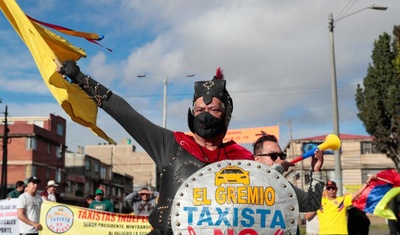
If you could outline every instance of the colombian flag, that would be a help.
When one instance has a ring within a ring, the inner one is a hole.
[[[393,169],[388,169],[377,174],[377,179],[370,182],[370,184],[362,193],[357,199],[353,201],[353,205],[363,211],[369,213],[382,217],[390,219],[396,219],[393,213],[387,206],[388,202],[396,196],[400,191],[400,174]]]

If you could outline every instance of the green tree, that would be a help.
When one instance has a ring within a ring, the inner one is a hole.
[[[373,142],[379,152],[384,154],[393,161],[397,170],[399,170],[400,158],[400,79],[399,75],[400,69],[400,59],[398,55],[398,40],[391,41],[391,36],[384,32],[374,43],[374,48],[372,52],[372,64],[369,64],[367,75],[364,79],[363,86],[357,84],[356,104],[359,111],[358,116],[363,123],[368,133],[374,137]],[[400,27],[395,27],[393,32],[397,38],[400,31]]]

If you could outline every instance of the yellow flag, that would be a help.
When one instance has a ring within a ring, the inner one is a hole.
[[[78,60],[82,57],[86,57],[86,52],[82,49],[74,46],[60,36],[42,27],[36,23],[29,20],[25,14],[14,0],[0,0],[0,8],[15,30],[29,49],[34,59],[44,81],[50,91],[60,105],[73,121],[89,128],[100,137],[111,143],[116,143],[109,137],[96,125],[97,113],[97,107],[94,101],[87,97],[89,96],[75,84],[71,84],[55,71],[57,66],[55,61]]]

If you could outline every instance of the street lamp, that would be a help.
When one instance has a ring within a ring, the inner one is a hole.
[[[167,88],[168,84],[179,79],[179,78],[169,81],[167,76],[163,77],[165,78],[161,80],[161,79],[144,74],[137,75],[138,78],[142,78],[147,77],[152,78],[159,81],[162,81],[164,85],[163,104],[163,127],[166,128],[167,124],[167,119],[166,121],[167,113]],[[196,75],[194,74],[187,74],[183,77],[179,77],[181,78],[188,77],[193,77]]]
[[[329,25],[328,24],[330,42],[331,56],[331,76],[332,96],[333,118],[333,122],[334,134],[340,137],[339,126],[338,102],[337,91],[336,67],[335,59],[334,36],[334,30],[335,22],[350,16],[367,9],[386,11],[387,7],[379,6],[372,5],[372,6],[364,8],[349,14],[343,16],[335,20],[333,18],[333,14],[329,13],[328,17],[328,21]],[[340,149],[335,151],[334,150],[335,168],[335,180],[337,184],[338,190],[338,195],[342,195],[342,174],[340,154]]]

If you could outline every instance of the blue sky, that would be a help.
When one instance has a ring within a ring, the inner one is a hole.
[[[34,18],[80,31],[95,32],[106,37],[100,43],[106,47],[111,48],[113,52],[81,39],[63,35],[68,41],[86,50],[88,57],[78,61],[81,69],[123,97],[140,112],[156,124],[162,125],[163,97],[163,85],[161,81],[165,76],[171,82],[168,86],[167,128],[174,130],[188,131],[186,119],[191,102],[194,80],[210,80],[219,66],[224,71],[228,89],[234,101],[234,111],[230,129],[280,125],[280,144],[286,145],[291,135],[294,139],[318,135],[333,133],[331,89],[331,75],[328,24],[328,13],[332,12],[335,19],[341,15],[347,15],[374,4],[389,7],[386,11],[365,10],[336,22],[335,37],[340,132],[350,134],[367,134],[357,115],[354,96],[357,84],[361,83],[367,72],[374,41],[384,32],[392,34],[393,26],[400,23],[400,2],[392,0],[363,1],[325,0],[293,1],[225,0],[221,1],[203,0],[188,1],[180,0],[157,1],[153,0],[71,0],[67,1],[51,0],[21,1],[17,2],[24,12]],[[0,111],[3,112],[7,104],[10,117],[59,115],[67,119],[67,147],[75,152],[77,146],[93,145],[106,142],[84,127],[73,123],[51,95],[44,83],[28,50],[3,15],[0,15],[0,100]],[[98,125],[117,142],[130,136],[114,120],[101,110],[99,114]],[[154,78],[137,78],[137,74],[146,74]],[[187,73],[196,75],[191,78],[184,78]],[[289,120],[293,123],[290,134]]]

